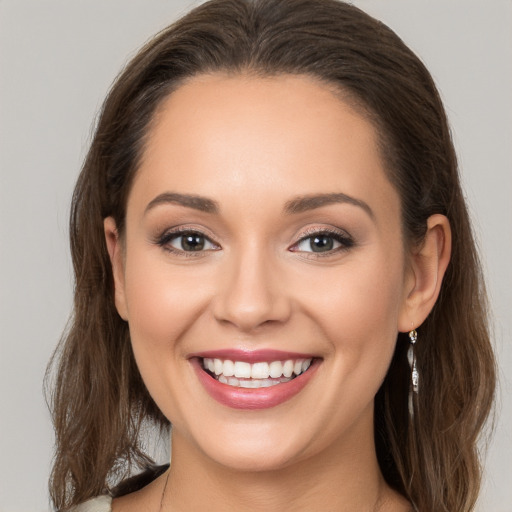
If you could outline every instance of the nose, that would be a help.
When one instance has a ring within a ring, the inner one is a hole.
[[[221,276],[217,295],[214,300],[213,307],[214,316],[220,323],[233,325],[241,331],[248,332],[253,331],[264,325],[284,323],[288,320],[292,309],[291,302],[279,276],[280,272],[271,258],[253,250],[233,258],[226,262],[225,272]]]

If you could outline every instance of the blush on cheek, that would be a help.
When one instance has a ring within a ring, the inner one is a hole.
[[[186,315],[183,313],[187,310],[184,302],[177,297],[172,296],[168,293],[164,300],[158,295],[152,293],[145,297],[141,294],[137,297],[136,302],[130,310],[131,314],[129,320],[130,330],[134,339],[139,343],[150,345],[154,348],[161,346],[170,346],[179,338],[181,333],[186,327]]]
[[[130,331],[134,345],[138,344],[145,345],[156,351],[164,349],[168,353],[176,353],[176,345],[182,336],[199,318],[209,301],[209,293],[204,277],[186,270],[171,267],[163,257],[161,261],[147,261],[147,258],[133,256],[131,262],[131,274],[127,272],[126,293],[129,298],[128,305]]]
[[[348,276],[338,287],[333,288],[331,293],[322,296],[321,300],[316,301],[316,314],[324,319],[323,324],[328,338],[333,341],[336,350],[352,354],[356,365],[359,358],[368,355],[372,359],[374,354],[387,360],[394,349],[397,329],[396,323],[397,313],[400,307],[401,299],[392,276],[356,275]],[[375,282],[380,282],[377,290]]]

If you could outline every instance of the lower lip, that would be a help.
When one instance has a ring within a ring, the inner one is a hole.
[[[307,371],[287,382],[268,387],[254,389],[242,388],[227,385],[220,382],[203,370],[200,359],[195,358],[191,361],[200,381],[210,396],[223,405],[236,409],[259,410],[274,407],[287,401],[296,395],[304,388],[314,375],[318,367],[318,363],[315,359]]]

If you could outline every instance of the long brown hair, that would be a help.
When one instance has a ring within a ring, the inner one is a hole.
[[[421,62],[388,27],[349,4],[335,0],[213,0],[198,7],[158,35],[139,52],[115,82],[103,106],[93,140],[74,192],[70,225],[72,255],[76,281],[73,316],[51,364],[56,368],[52,400],[57,446],[50,486],[52,500],[57,509],[64,509],[108,490],[131,471],[148,463],[140,432],[146,422],[167,429],[168,423],[153,402],[140,378],[131,349],[128,327],[114,308],[112,272],[103,233],[103,218],[113,216],[119,229],[123,230],[127,198],[153,116],[160,103],[186,79],[207,72],[249,72],[264,76],[289,73],[313,76],[341,90],[375,123],[389,178],[401,196],[404,239],[410,244],[421,242],[429,215],[440,213],[448,217],[453,233],[453,253],[437,304],[420,329],[417,356],[422,388],[414,401],[414,416],[410,417],[407,406],[410,383],[406,336],[399,333],[394,357],[387,376],[375,399],[375,437],[378,459],[385,479],[420,511],[468,511],[473,508],[480,485],[481,470],[476,442],[492,406],[495,383],[495,365],[489,338],[484,285],[465,203],[459,182],[457,162],[443,106],[431,76]]]

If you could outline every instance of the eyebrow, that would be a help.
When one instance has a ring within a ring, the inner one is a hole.
[[[176,204],[204,212],[213,214],[218,213],[219,209],[218,203],[211,199],[200,196],[170,192],[166,192],[159,195],[150,202],[145,209],[145,214],[154,207],[164,204]]]
[[[342,193],[325,193],[327,194],[308,195],[298,197],[287,202],[284,209],[285,213],[292,214],[296,214],[328,205],[339,203],[350,204],[361,208],[375,221],[375,216],[372,210],[368,204],[361,200]]]
[[[327,193],[323,194],[300,196],[289,201],[285,204],[284,211],[287,214],[296,214],[337,203],[350,204],[361,208],[373,219],[375,219],[374,214],[368,204],[361,200],[342,193]],[[145,213],[158,205],[172,203],[208,213],[215,214],[219,212],[219,206],[217,202],[211,199],[201,196],[171,192],[167,192],[159,195],[150,202],[145,209]]]

